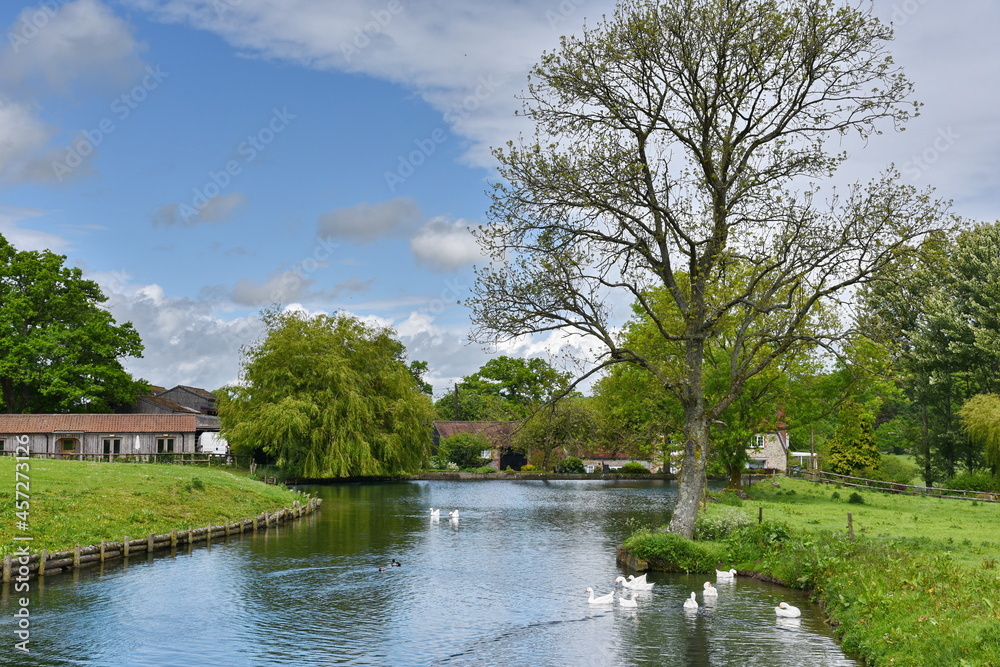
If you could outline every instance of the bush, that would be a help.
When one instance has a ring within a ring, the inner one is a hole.
[[[635,462],[630,462],[623,465],[619,472],[627,474],[650,474],[650,470],[639,463]]]
[[[767,520],[757,524],[753,524],[739,528],[731,533],[726,539],[728,560],[734,562],[755,561],[770,553],[776,546],[788,540],[790,536],[789,527],[784,523],[771,520]]]
[[[696,540],[708,541],[724,539],[733,532],[741,528],[753,525],[754,520],[740,511],[733,509],[729,509],[715,516],[707,516],[701,512],[696,520],[694,536]]]
[[[480,473],[484,474],[489,473],[494,473],[498,471],[492,466],[484,466],[475,470],[476,473]]]
[[[537,467],[529,463],[522,466],[521,465],[520,472],[535,472],[539,470]]]
[[[492,444],[484,435],[471,433],[459,433],[453,436],[441,440],[439,447],[439,455],[461,468],[478,468],[488,461],[481,456],[482,451],[491,449]]]
[[[860,494],[856,492],[852,492],[848,498],[848,502],[852,504],[864,504],[864,498]]]
[[[743,505],[743,499],[732,490],[725,490],[716,497],[716,499],[719,503],[731,506],[738,507]]]
[[[837,500],[841,497],[838,491],[834,491],[831,495],[831,499],[833,500]]]
[[[1000,480],[985,470],[966,472],[959,473],[945,481],[944,487],[952,489],[988,492],[1000,492]]]
[[[623,545],[628,552],[637,557],[654,563],[657,570],[680,572],[712,572],[723,553],[720,545],[690,541],[679,535],[671,533],[642,530],[629,537]]]
[[[555,466],[555,472],[560,473],[584,473],[585,469],[582,460],[577,457],[571,456],[565,458]]]

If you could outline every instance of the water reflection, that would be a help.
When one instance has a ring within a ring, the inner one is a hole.
[[[485,481],[481,482],[427,482],[317,487],[324,500],[321,512],[296,523],[189,552],[81,573],[78,578],[54,577],[32,590],[38,629],[32,635],[32,665],[459,665],[620,665],[751,666],[776,664],[826,666],[855,665],[837,647],[817,610],[802,594],[748,579],[717,583],[718,597],[708,601],[702,594],[705,575],[649,574],[654,590],[640,593],[636,608],[588,605],[584,589],[592,586],[598,595],[609,592],[621,571],[614,562],[614,547],[638,526],[660,526],[668,520],[674,492],[664,482],[530,481]],[[774,606],[783,600],[802,608],[802,619],[775,619]],[[460,520],[435,521],[428,516],[431,507],[460,512]],[[11,600],[0,601],[3,628],[12,637]],[[700,608],[687,614],[682,602],[695,590]],[[397,559],[401,566],[378,570]]]

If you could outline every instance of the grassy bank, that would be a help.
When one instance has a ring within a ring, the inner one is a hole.
[[[780,479],[778,488],[765,481],[750,489],[751,500],[725,499],[729,504],[711,504],[699,519],[697,541],[692,542],[654,530],[639,531],[624,544],[632,555],[650,560],[653,567],[703,572],[732,567],[809,591],[823,605],[846,650],[861,656],[868,665],[937,665],[1000,666],[1000,505],[860,492],[861,502],[850,502],[852,491],[798,480]],[[852,514],[855,540],[848,539],[847,512]],[[757,523],[762,510],[764,522]]]
[[[33,552],[67,550],[77,544],[86,545],[155,533],[227,523],[290,506],[301,497],[284,487],[267,485],[221,470],[162,464],[110,463],[31,459],[29,469],[20,471],[28,476],[29,488],[28,531],[17,530],[15,510],[15,458],[0,456],[0,493],[0,555],[13,552],[13,535],[32,536],[31,548]]]

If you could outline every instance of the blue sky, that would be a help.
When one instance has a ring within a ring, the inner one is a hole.
[[[102,285],[116,319],[134,323],[146,344],[145,358],[126,361],[131,372],[159,385],[189,384],[213,389],[238,378],[239,347],[257,338],[259,309],[275,302],[313,312],[343,310],[395,328],[413,359],[427,360],[436,394],[486,361],[489,353],[466,341],[470,313],[456,303],[467,296],[479,254],[467,228],[486,221],[488,183],[495,170],[490,148],[531,130],[514,114],[529,66],[567,34],[613,10],[613,3],[594,0],[523,0],[519,2],[259,0],[50,0],[42,4],[4,4],[0,22],[6,28],[0,62],[0,232],[19,249],[53,249]],[[954,200],[955,213],[977,220],[997,220],[1000,141],[997,82],[999,6],[990,0],[945,3],[938,0],[877,0],[876,14],[896,24],[895,57],[915,83],[923,114],[903,132],[874,137],[867,146],[844,143],[852,157],[842,170],[843,181],[867,180],[893,161],[906,181]],[[572,344],[554,337],[512,343],[503,353],[528,356]]]

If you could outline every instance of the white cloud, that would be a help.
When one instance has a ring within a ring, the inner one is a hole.
[[[461,219],[452,222],[440,217],[433,219],[420,229],[410,242],[410,249],[418,261],[432,270],[444,272],[454,271],[483,259],[479,246],[469,230],[469,223]]]
[[[70,246],[67,240],[54,234],[23,228],[22,221],[46,215],[47,211],[6,206],[0,206],[0,234],[5,237],[7,241],[19,251],[37,251],[50,250],[58,254],[64,254]]]
[[[235,2],[208,0],[131,0],[132,5],[148,11],[166,21],[188,23],[196,28],[214,32],[247,55],[284,60],[312,68],[361,73],[403,85],[416,92],[443,116],[442,126],[471,141],[464,157],[471,165],[493,167],[494,161],[488,149],[528,128],[523,118],[513,116],[520,103],[513,97],[525,88],[527,70],[547,48],[557,46],[559,36],[581,25],[585,14],[595,17],[613,8],[613,3],[576,0],[563,2],[471,3],[460,0],[388,0],[376,3],[359,0],[242,0]]]
[[[142,69],[139,54],[143,47],[134,40],[130,25],[97,0],[76,0],[63,4],[51,2],[24,9],[7,31],[8,48],[0,52],[0,79],[10,84],[31,87],[41,86],[46,92],[53,89],[64,93],[80,85],[101,87],[120,86],[131,80]]]
[[[228,294],[229,298],[237,304],[247,306],[266,306],[272,304],[283,304],[303,301],[311,302],[332,300],[345,293],[363,293],[369,289],[371,282],[353,278],[339,283],[329,290],[317,291],[309,290],[316,281],[305,277],[299,270],[291,269],[263,282],[255,282],[247,278],[240,279]]]
[[[41,182],[57,180],[57,175],[51,165],[55,157],[47,145],[54,132],[37,115],[32,107],[26,103],[0,100],[0,180],[8,182]]]
[[[359,243],[368,243],[383,238],[407,235],[420,221],[419,206],[410,198],[404,197],[373,204],[363,202],[351,207],[333,210],[321,215],[317,224],[317,235],[322,238],[334,237],[347,239]]]

